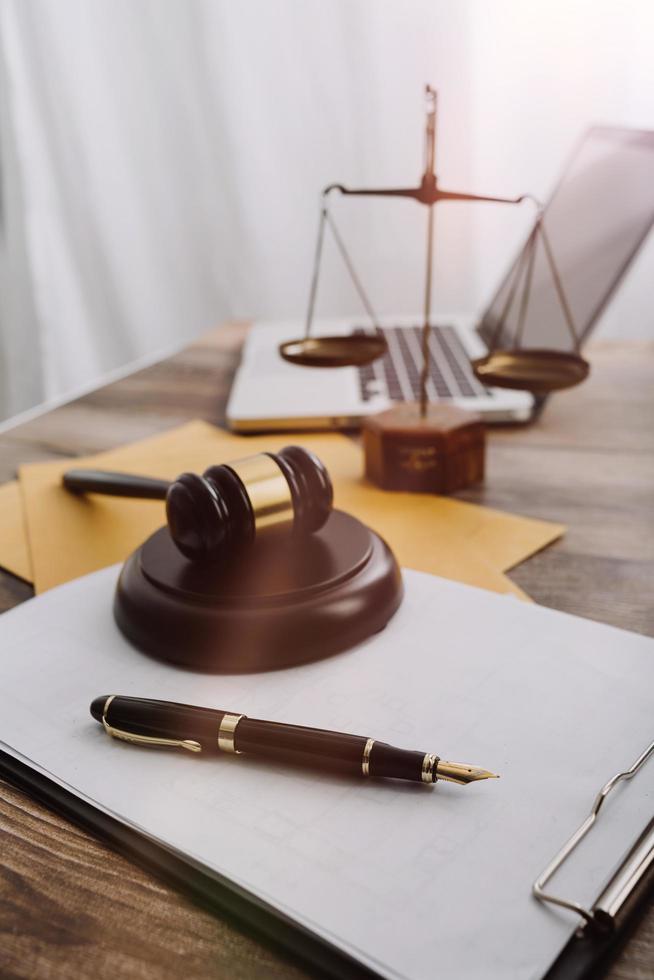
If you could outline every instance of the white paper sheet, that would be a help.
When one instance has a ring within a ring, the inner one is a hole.
[[[350,652],[322,662],[274,673],[244,676],[206,676],[163,665],[135,651],[117,631],[110,609],[117,571],[114,567],[56,589],[0,617],[0,742],[125,821],[238,882],[391,978],[539,978],[577,925],[574,917],[541,907],[530,895],[531,883],[586,812],[599,785],[633,760],[653,735],[654,641],[419,573],[405,572],[406,599],[384,633]],[[440,783],[432,788],[392,781],[358,782],[264,765],[246,757],[200,758],[177,751],[140,748],[109,739],[88,712],[93,697],[112,693],[183,701],[241,712],[255,717],[353,732],[496,770],[503,778],[462,787]],[[589,901],[654,810],[654,765],[650,764],[608,804],[596,829],[558,881],[557,889]]]

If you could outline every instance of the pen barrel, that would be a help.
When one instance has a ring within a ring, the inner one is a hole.
[[[235,751],[272,761],[301,766],[307,770],[338,772],[348,775],[393,778],[431,782],[432,778],[425,778],[423,771],[426,757],[425,753],[396,748],[390,745],[360,736],[324,730],[257,720],[244,717],[239,721],[234,734]]]
[[[244,717],[238,724],[234,734],[235,751],[273,762],[299,766],[309,771],[329,771],[352,775],[361,774],[362,757],[366,742],[365,737],[305,727],[258,720]]]

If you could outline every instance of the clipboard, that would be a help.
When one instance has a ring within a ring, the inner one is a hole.
[[[545,975],[544,980],[584,980],[592,975],[624,944],[648,896],[654,893],[654,815],[608,878],[600,893],[588,909],[578,902],[545,891],[545,886],[595,825],[606,800],[618,784],[633,777],[654,753],[653,740],[629,768],[616,774],[599,790],[588,815],[562,847],[534,883],[533,894],[541,902],[563,908],[581,917],[580,925]]]
[[[225,918],[237,927],[322,975],[349,980],[369,980],[378,974],[229,879],[197,866],[69,792],[59,785],[7,753],[0,751],[0,776],[95,836],[123,855],[194,901]],[[615,775],[600,790],[586,819],[563,846],[533,885],[533,894],[541,902],[557,905],[580,915],[583,921],[544,976],[542,980],[587,980],[615,954],[628,938],[648,897],[654,894],[654,816],[629,849],[589,910],[577,903],[545,892],[544,887],[595,823],[605,800],[619,782],[632,778],[654,753],[653,740],[629,769]]]
[[[577,925],[565,914],[548,914],[531,895],[532,879],[579,820],[608,771],[617,771],[653,736],[649,683],[654,677],[651,640],[506,600],[414,572],[405,572],[409,613],[354,656],[309,668],[269,682],[192,675],[138,658],[115,630],[105,606],[118,570],[107,569],[51,592],[3,619],[3,664],[0,709],[0,769],[12,780],[173,884],[311,966],[311,971],[334,976],[429,976],[439,971],[444,976],[545,976]],[[346,787],[329,779],[310,780],[227,759],[216,781],[179,755],[150,753],[146,767],[140,752],[116,742],[109,746],[88,717],[88,698],[117,686],[194,703],[201,699],[306,723],[347,722],[425,745],[452,730],[476,758],[484,745],[507,779],[487,806],[488,794],[474,793],[463,802],[444,786],[442,794],[409,794],[391,785]],[[653,753],[627,791],[606,805],[613,862],[652,817]],[[599,829],[577,854],[598,892],[607,862]],[[434,663],[432,624],[441,623],[441,645],[449,638],[451,655]],[[572,715],[583,682],[589,737],[580,737],[580,719]],[[570,944],[594,963],[611,943]],[[492,649],[477,640],[498,632],[509,620],[514,633]],[[395,864],[380,863],[378,843],[393,833]],[[561,760],[566,752],[575,787],[570,793]],[[524,657],[524,636],[532,637],[531,657]],[[543,724],[527,727],[538,709]],[[50,712],[55,688],[61,710]],[[32,684],[29,704],[24,701],[25,683]],[[394,724],[384,727],[390,704]],[[432,846],[435,819],[441,832]],[[398,661],[398,640],[406,647]],[[559,820],[552,806],[559,797]]]

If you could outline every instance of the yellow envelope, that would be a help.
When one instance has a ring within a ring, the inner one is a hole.
[[[0,566],[28,582],[32,581],[31,561],[28,545],[21,494],[18,481],[14,480],[0,486]]]
[[[387,540],[403,566],[433,573],[498,592],[525,594],[501,573],[562,534],[562,526],[509,515],[448,498],[425,495],[387,493],[362,481],[363,460],[361,450],[349,439],[338,434],[244,437],[231,434],[198,420],[151,438],[84,459],[29,464],[19,469],[36,592],[41,591],[123,559],[165,521],[162,502],[97,496],[75,497],[61,487],[61,475],[67,468],[89,466],[171,479],[186,470],[201,472],[209,465],[264,451],[274,451],[291,442],[312,449],[327,465],[335,486],[335,505],[365,521]]]

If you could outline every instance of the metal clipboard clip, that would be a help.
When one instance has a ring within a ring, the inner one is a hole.
[[[589,909],[576,902],[567,900],[545,892],[544,887],[595,823],[604,801],[618,783],[633,777],[636,773],[654,753],[654,740],[649,745],[628,769],[613,776],[601,789],[595,799],[589,814],[560,850],[533,884],[532,889],[534,895],[538,900],[562,907],[578,914],[585,920],[578,931],[583,933],[587,928],[609,933],[616,925],[616,920],[620,912],[632,906],[649,870],[654,868],[654,816],[650,821],[618,866],[598,897]]]

